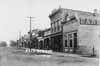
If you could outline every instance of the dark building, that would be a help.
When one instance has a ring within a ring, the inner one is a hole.
[[[63,42],[62,37],[63,39],[62,30],[62,26],[61,22],[65,20],[63,12],[63,9],[62,11],[59,7],[59,9],[53,11],[49,16],[51,23],[51,42],[52,48],[51,46],[52,50],[57,51],[63,51]]]

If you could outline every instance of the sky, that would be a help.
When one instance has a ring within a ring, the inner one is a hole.
[[[59,7],[60,4],[62,8],[66,8],[78,10],[93,12],[93,9],[98,9],[99,11],[100,7],[100,0],[0,0],[0,41],[18,40],[17,39],[19,38],[19,34],[21,31],[21,35],[23,35],[27,33],[29,29],[29,18],[26,18],[30,16],[35,17],[32,20],[32,29],[36,29],[36,28],[40,29],[44,29],[50,27],[50,21],[48,17],[52,10],[56,8],[60,8]]]

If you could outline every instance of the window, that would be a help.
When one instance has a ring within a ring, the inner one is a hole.
[[[53,32],[53,24],[51,22],[51,32]]]
[[[54,32],[54,22],[52,25],[52,32]]]
[[[74,33],[74,48],[77,48],[77,33]]]
[[[65,47],[67,47],[67,40],[65,40]]]
[[[54,33],[55,31],[55,21],[54,23]]]
[[[57,30],[57,22],[55,22],[55,33]]]
[[[55,33],[57,30],[56,29],[56,25],[55,28]]]
[[[60,27],[58,24],[57,30],[59,31]]]
[[[51,32],[53,32],[53,28],[51,26]]]
[[[61,25],[59,25],[59,31],[61,31]]]
[[[72,47],[72,39],[70,39],[70,47]]]
[[[57,31],[59,31],[59,20],[57,20]]]
[[[69,39],[72,38],[72,34],[67,35],[69,36]]]
[[[59,31],[59,22],[57,22],[57,31]]]
[[[87,19],[85,19],[85,24],[87,24]]]
[[[74,38],[74,48],[78,47],[77,46],[77,38]]]
[[[77,33],[74,33],[74,37],[77,37]]]

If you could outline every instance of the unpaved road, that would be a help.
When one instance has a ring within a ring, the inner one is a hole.
[[[64,57],[50,56],[48,57],[42,56],[38,55],[40,56],[34,55],[29,55],[17,53],[11,53],[14,51],[18,51],[20,50],[16,50],[12,48],[0,48],[0,66],[99,66],[99,60],[94,58],[83,58],[73,57],[67,56],[69,57]]]

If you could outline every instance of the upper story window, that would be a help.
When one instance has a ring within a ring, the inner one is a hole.
[[[52,28],[52,32],[54,32],[54,23],[52,23],[51,30]]]
[[[59,22],[57,22],[57,28],[58,32],[60,28],[59,26]]]
[[[54,27],[53,28],[55,33],[55,26],[56,28],[55,23],[54,21]]]
[[[93,19],[80,19],[80,24],[83,25],[97,25],[97,20]]]
[[[51,23],[51,32],[53,32],[53,23]]]
[[[57,30],[57,22],[55,22],[55,33]]]
[[[72,39],[72,34],[69,34],[68,37],[70,39]]]

